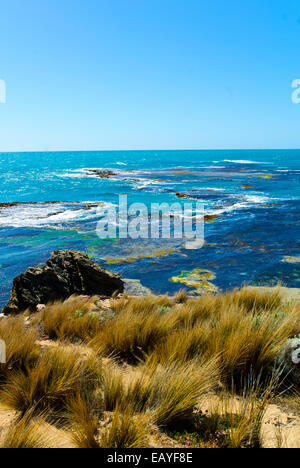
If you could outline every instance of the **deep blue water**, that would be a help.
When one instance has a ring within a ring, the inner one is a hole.
[[[130,278],[140,279],[143,284],[157,293],[174,292],[185,285],[170,279],[182,275],[189,278],[194,269],[201,269],[200,275],[216,288],[229,289],[245,283],[274,284],[280,281],[290,287],[300,287],[299,268],[300,150],[229,151],[164,151],[33,153],[0,153],[0,203],[19,202],[26,203],[35,202],[39,203],[0,208],[0,306],[7,302],[13,279],[27,268],[44,262],[53,250],[71,248],[85,251],[101,264]],[[199,250],[186,250],[178,240],[115,240],[105,241],[98,238],[95,231],[99,216],[96,211],[98,202],[117,204],[119,194],[128,194],[129,202],[143,202],[149,206],[152,202],[185,202],[175,196],[177,192],[183,192],[204,203],[207,214],[216,214],[221,217],[205,224],[205,246]],[[113,169],[115,175],[109,179],[100,179],[90,169]],[[60,201],[60,204],[38,204],[47,201]]]

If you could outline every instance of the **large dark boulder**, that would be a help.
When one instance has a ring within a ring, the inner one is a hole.
[[[124,284],[120,276],[110,271],[103,268],[92,260],[85,254],[81,252],[70,250],[65,251],[54,251],[44,267],[30,268],[24,273],[14,279],[10,300],[7,306],[3,307],[2,312],[5,314],[15,314],[28,309],[34,310],[38,304],[44,304],[58,300],[64,300],[74,294],[81,295],[99,295],[110,296],[116,291],[123,292],[124,288]]]
[[[288,341],[282,353],[280,360],[281,360],[281,364],[286,375],[286,379],[285,383],[288,385],[293,384],[298,391],[300,388],[300,339],[298,338],[288,340]]]

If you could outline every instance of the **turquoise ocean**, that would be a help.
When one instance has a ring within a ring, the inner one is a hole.
[[[226,290],[246,284],[273,285],[279,282],[289,287],[300,287],[299,265],[300,257],[300,150],[281,150],[225,151],[125,151],[101,152],[0,153],[0,306],[7,302],[14,277],[25,271],[28,267],[43,264],[54,250],[75,249],[84,251],[103,266],[120,273],[126,278],[136,279],[155,293],[173,293],[184,287],[195,294],[207,290]],[[186,250],[181,239],[98,239],[95,229],[99,220],[99,206],[103,208],[118,203],[119,194],[128,194],[128,203],[141,202],[149,206],[153,203],[187,203],[186,199],[178,195],[203,203],[208,217],[205,226],[205,244],[200,250]],[[101,178],[102,170],[108,170],[109,178]]]

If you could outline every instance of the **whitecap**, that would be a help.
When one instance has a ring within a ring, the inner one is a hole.
[[[269,163],[261,162],[254,161],[248,160],[225,160],[223,161],[228,163],[245,164],[267,164]]]
[[[74,223],[91,222],[101,216],[101,210],[113,206],[113,204],[104,202],[94,202],[81,202],[49,204],[28,204],[18,205],[11,207],[5,207],[0,210],[0,227],[29,228],[39,228],[68,229],[74,227]]]

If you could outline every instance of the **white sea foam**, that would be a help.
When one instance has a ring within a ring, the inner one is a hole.
[[[225,213],[229,213],[235,211],[249,208],[256,205],[265,204],[275,199],[264,196],[254,195],[243,195],[242,197],[241,195],[241,200],[236,202],[231,205],[225,206],[221,208],[215,209],[214,208],[206,210],[206,214],[211,215],[220,215]]]
[[[299,173],[300,171],[300,170],[294,169],[283,169],[279,170],[278,168],[277,172],[282,172],[286,173],[293,172]]]
[[[221,192],[225,192],[225,189],[221,188],[209,187],[202,187],[197,190],[202,191],[212,191]]]
[[[255,161],[247,160],[225,160],[223,161],[228,163],[245,164],[267,164],[269,163]]]
[[[81,202],[79,203],[38,204],[27,204],[10,207],[5,207],[0,210],[0,227],[10,227],[19,228],[23,227],[32,228],[51,228],[58,229],[71,228],[74,224],[96,220],[99,216],[99,207],[107,208],[113,204],[102,202]]]

